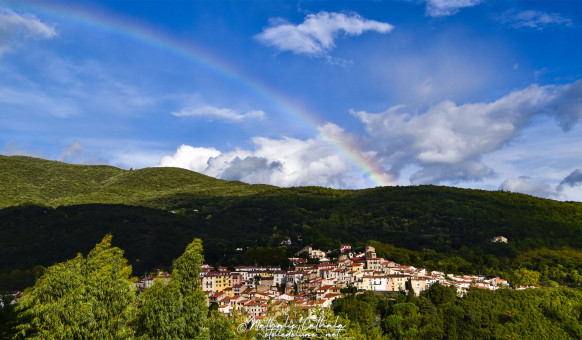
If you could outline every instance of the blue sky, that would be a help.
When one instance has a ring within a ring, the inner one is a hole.
[[[363,188],[384,185],[432,184],[520,192],[553,199],[582,201],[582,1],[403,0],[381,1],[28,1],[0,0],[0,154],[20,154],[81,164],[108,164],[124,168],[179,166],[220,178],[285,186],[316,185],[337,188]]]

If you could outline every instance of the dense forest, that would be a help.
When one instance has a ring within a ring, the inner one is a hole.
[[[75,165],[18,156],[0,156],[0,255],[0,289],[21,289],[32,284],[43,268],[88,251],[106,232],[115,235],[114,245],[123,248],[136,276],[153,269],[167,267],[191,238],[198,237],[205,241],[205,259],[212,264],[231,266],[246,264],[277,264],[287,266],[284,254],[291,255],[306,244],[325,250],[334,250],[342,243],[351,243],[356,249],[370,243],[376,247],[380,256],[404,264],[449,272],[509,277],[519,270],[539,272],[539,283],[545,286],[580,286],[582,269],[582,203],[553,201],[509,192],[474,190],[435,186],[382,187],[363,190],[336,190],[317,187],[281,188],[219,180],[186,170],[173,168],[152,168],[137,170],[123,170],[112,167]],[[508,237],[509,243],[492,243],[491,238],[500,235]],[[288,238],[292,244],[283,246],[281,242]]]

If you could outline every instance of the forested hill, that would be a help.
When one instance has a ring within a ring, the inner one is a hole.
[[[204,240],[205,256],[209,262],[230,265],[245,263],[267,264],[282,259],[274,253],[292,254],[307,243],[324,249],[334,249],[342,242],[358,247],[373,242],[380,255],[402,263],[454,272],[491,274],[507,274],[517,267],[539,271],[544,282],[575,285],[582,270],[582,203],[553,201],[520,194],[430,186],[388,187],[360,190],[335,190],[316,187],[282,188],[219,180],[186,170],[173,168],[150,168],[138,170],[123,170],[108,166],[73,165],[25,157],[0,157],[0,273],[8,273],[15,269],[23,270],[72,258],[78,252],[85,253],[107,233],[113,233],[113,243],[123,249],[136,274],[171,262],[194,236]],[[501,235],[510,239],[508,244],[492,243],[490,238]],[[280,249],[281,242],[288,237],[293,243]],[[241,254],[234,249],[256,248]]]
[[[268,190],[271,186],[259,185],[249,185],[241,182],[220,180],[184,169],[174,168],[146,168],[138,170],[124,170],[110,166],[73,165],[55,161],[51,161],[22,156],[0,156],[0,188],[3,193],[0,197],[0,208],[25,204],[34,204],[53,207],[78,204],[99,203],[125,204],[161,208],[172,204],[172,198],[182,195],[209,196],[234,196],[247,195]]]

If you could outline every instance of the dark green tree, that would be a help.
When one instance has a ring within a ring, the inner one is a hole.
[[[403,324],[405,319],[399,315],[394,314],[390,315],[383,320],[382,323],[386,331],[392,338],[401,339],[404,335]]]
[[[376,320],[375,310],[373,305],[361,299],[360,296],[352,296],[342,299],[334,300],[334,312],[347,318],[354,322],[359,323],[361,327],[365,330],[372,327]]]
[[[452,286],[446,287],[439,284],[440,283],[435,283],[427,290],[425,294],[431,301],[437,307],[441,305],[454,302],[456,299],[456,289]]]

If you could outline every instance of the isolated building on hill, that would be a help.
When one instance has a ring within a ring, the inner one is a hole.
[[[508,239],[506,237],[502,236],[496,236],[492,238],[491,242],[496,243],[498,242],[503,243],[507,243],[508,241]]]

